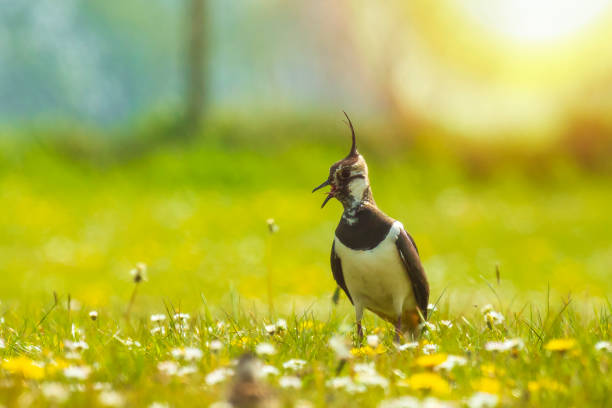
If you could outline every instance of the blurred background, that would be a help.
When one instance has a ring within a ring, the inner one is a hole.
[[[334,285],[328,263],[333,231],[342,211],[338,202],[319,210],[323,196],[309,194],[327,175],[329,166],[348,152],[350,137],[341,112],[346,109],[356,126],[360,151],[368,159],[375,199],[384,211],[403,222],[415,238],[432,284],[432,299],[460,310],[497,295],[519,306],[546,302],[548,292],[597,302],[612,294],[612,250],[610,208],[612,193],[612,0],[543,0],[335,1],[286,2],[277,0],[132,0],[128,2],[89,2],[74,0],[0,1],[0,299],[9,304],[51,298],[53,290],[95,307],[126,302],[132,289],[129,271],[138,262],[147,263],[149,279],[142,287],[142,304],[160,307],[162,298],[189,308],[202,304],[202,297],[221,305],[239,296],[249,302],[282,308],[327,310]],[[268,232],[268,218],[279,227],[275,234]]]

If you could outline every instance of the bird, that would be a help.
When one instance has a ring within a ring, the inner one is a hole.
[[[343,205],[343,212],[333,239],[330,261],[333,278],[354,306],[358,339],[363,340],[362,320],[364,309],[369,310],[395,326],[395,341],[399,343],[400,335],[416,339],[419,335],[419,325],[427,319],[427,309],[429,298],[429,284],[414,240],[401,223],[387,215],[379,209],[373,197],[366,160],[357,150],[355,131],[349,116],[344,111],[352,138],[352,146],[348,155],[331,166],[328,178],[314,189],[313,193],[327,186],[331,187],[321,207],[325,207],[330,199],[335,198]],[[402,189],[397,184],[398,192]]]
[[[245,353],[239,359],[235,371],[233,383],[230,388],[229,395],[227,401],[232,407],[239,408],[279,408],[279,402],[275,391],[259,379],[263,363],[251,353]]]

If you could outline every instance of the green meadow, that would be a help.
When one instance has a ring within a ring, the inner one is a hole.
[[[273,395],[267,403],[290,407],[527,406],[610,406],[611,400],[612,327],[611,284],[612,257],[610,205],[612,198],[609,176],[594,174],[561,157],[513,165],[506,157],[485,171],[476,170],[448,150],[393,142],[393,138],[377,138],[374,129],[366,129],[358,147],[368,162],[375,201],[386,213],[401,221],[415,239],[431,285],[431,320],[417,344],[404,338],[399,349],[392,343],[392,328],[369,313],[365,321],[367,340],[356,344],[351,305],[343,295],[336,307],[330,300],[335,287],[329,266],[329,251],[341,208],[335,200],[320,210],[324,195],[310,192],[327,177],[329,166],[348,152],[348,132],[340,123],[317,128],[300,125],[252,129],[218,128],[188,143],[167,143],[145,149],[113,143],[61,142],[33,137],[31,141],[3,142],[0,162],[0,406],[223,406],[232,388],[236,357],[255,351],[265,368],[257,381]],[[146,264],[146,279],[136,284],[130,272],[140,263]],[[351,357],[343,356],[337,345],[346,343]]]

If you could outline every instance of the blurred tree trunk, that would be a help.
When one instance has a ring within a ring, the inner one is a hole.
[[[186,128],[185,137],[189,138],[197,134],[200,129],[205,108],[206,96],[205,80],[206,74],[206,53],[207,49],[206,26],[206,0],[188,0],[186,20],[187,33],[186,40],[187,44],[186,79],[186,104],[185,121]]]

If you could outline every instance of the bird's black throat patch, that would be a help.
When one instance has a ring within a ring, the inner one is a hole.
[[[355,221],[350,222],[348,217],[343,216],[335,232],[336,237],[347,247],[356,250],[369,250],[375,248],[387,235],[393,224],[394,220],[383,213],[376,207],[369,205],[363,205],[355,210],[355,215],[349,218]]]

